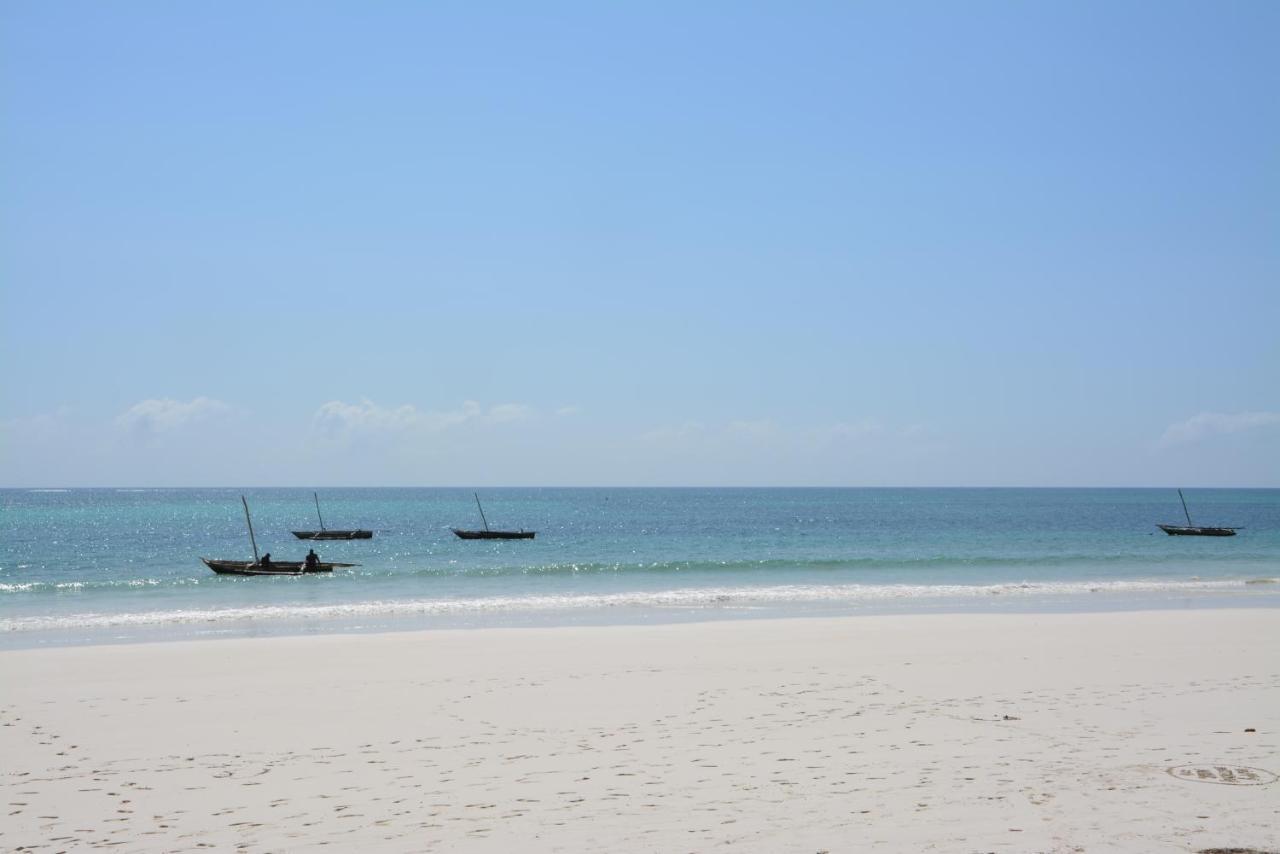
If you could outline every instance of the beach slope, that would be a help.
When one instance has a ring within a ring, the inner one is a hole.
[[[1262,609],[1092,614],[887,616],[642,626],[454,631],[161,643],[0,652],[0,750],[5,818],[0,824],[0,849],[255,850],[573,851],[1197,851],[1222,846],[1280,850],[1280,739],[1280,611]]]

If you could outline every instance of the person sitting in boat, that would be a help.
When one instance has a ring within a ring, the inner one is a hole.
[[[313,549],[310,549],[304,560],[304,569],[308,571],[312,571],[316,570],[319,564],[318,556]]]
[[[271,563],[271,557],[270,553],[264,553],[258,563],[262,566],[269,566]]]

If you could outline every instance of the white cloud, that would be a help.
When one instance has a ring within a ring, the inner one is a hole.
[[[534,409],[524,404],[510,403],[494,405],[486,409],[474,401],[465,401],[459,409],[439,412],[423,411],[410,404],[393,407],[384,407],[366,399],[354,404],[336,400],[324,403],[313,416],[313,426],[321,434],[333,438],[373,435],[386,436],[413,433],[438,433],[463,424],[499,424],[517,422],[532,418],[536,413]]]
[[[531,407],[521,404],[501,404],[492,407],[482,418],[492,423],[501,423],[525,420],[534,415]]]
[[[351,432],[398,432],[408,429],[420,421],[421,415],[411,404],[393,408],[380,407],[370,401],[366,400],[358,404],[351,404],[340,401],[329,401],[319,408],[313,418],[314,425],[322,432],[330,435]]]
[[[65,425],[72,412],[71,408],[65,404],[52,411],[24,417],[17,417],[0,420],[0,429],[37,436],[46,435],[50,432],[62,429]]]
[[[1236,433],[1261,427],[1280,424],[1280,412],[1254,412],[1222,413],[1202,412],[1192,417],[1169,426],[1157,442],[1157,447],[1166,447],[1198,441],[1212,435]]]
[[[569,417],[577,415],[582,412],[582,408],[577,405],[566,405],[555,410],[555,415],[558,417]]]
[[[779,434],[779,428],[775,423],[769,420],[737,420],[729,423],[724,430],[727,437],[761,442],[771,440]]]
[[[142,400],[114,419],[117,426],[135,433],[163,433],[178,429],[184,426],[218,417],[231,411],[231,407],[224,402],[206,397],[197,397],[187,402],[166,398]]]

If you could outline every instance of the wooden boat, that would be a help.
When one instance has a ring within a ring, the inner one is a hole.
[[[272,561],[266,565],[253,561],[224,560],[204,558],[202,556],[201,561],[216,573],[232,575],[300,575],[312,573],[329,572],[336,568],[344,568],[358,566],[352,563],[320,562],[312,568],[306,568],[302,561]]]
[[[370,539],[373,535],[371,530],[333,530],[328,529],[319,531],[292,531],[296,538],[306,540],[343,540]]]
[[[1172,535],[1213,536],[1223,537],[1228,536],[1235,536],[1238,528],[1222,527],[1188,526],[1158,524],[1157,526],[1167,534]]]
[[[458,538],[466,540],[500,540],[533,539],[537,533],[533,531],[509,531],[493,530],[489,527],[477,494],[473,493],[484,525],[484,530],[467,530],[455,528],[451,529]]]
[[[318,494],[313,492],[320,526],[320,531],[291,531],[296,538],[306,540],[341,540],[370,539],[373,535],[372,531],[366,530],[332,530],[325,528],[318,501]]]
[[[1157,524],[1157,526],[1167,534],[1173,536],[1209,536],[1220,537],[1235,536],[1239,528],[1231,527],[1196,526],[1192,522],[1182,493],[1179,488],[1178,493],[1183,506],[1187,521],[1187,526],[1177,525]]]
[[[456,528],[451,530],[459,538],[468,540],[475,539],[534,539],[536,532],[531,531],[508,531],[486,530],[465,530]]]
[[[304,561],[271,561],[264,564],[259,554],[246,499],[242,495],[242,504],[244,508],[248,530],[254,555],[254,561],[201,558],[202,562],[216,573],[249,576],[276,575],[300,575],[319,572],[330,572],[334,569],[358,566],[352,563],[317,562],[314,566],[308,568]]]

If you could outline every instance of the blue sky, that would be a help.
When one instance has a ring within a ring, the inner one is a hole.
[[[1216,3],[72,3],[53,0],[0,6],[0,485],[426,484],[1280,485],[1280,3]]]

